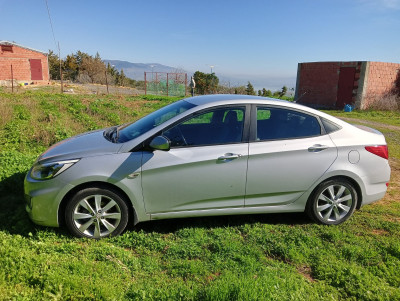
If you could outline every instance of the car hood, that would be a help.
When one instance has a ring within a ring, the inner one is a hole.
[[[37,161],[43,162],[64,160],[77,159],[84,157],[96,156],[118,152],[122,145],[123,144],[112,143],[103,136],[104,129],[85,133],[67,139],[57,143],[52,146],[41,155],[39,157]]]

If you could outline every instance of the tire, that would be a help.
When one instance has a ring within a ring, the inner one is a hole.
[[[306,212],[315,222],[327,225],[337,225],[342,223],[348,219],[353,213],[356,207],[358,198],[357,193],[353,185],[348,181],[344,179],[333,179],[321,183],[310,197],[307,203]]]
[[[76,193],[67,204],[65,211],[65,220],[67,227],[72,234],[77,237],[83,237],[95,239],[100,239],[106,237],[119,235],[123,232],[127,225],[129,217],[129,211],[126,203],[123,198],[115,191],[107,189],[93,187],[84,189]]]

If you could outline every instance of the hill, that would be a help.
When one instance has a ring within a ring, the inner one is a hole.
[[[176,72],[179,68],[164,65],[157,63],[134,63],[126,61],[116,60],[109,60],[105,59],[104,61],[106,64],[108,63],[113,66],[120,71],[123,69],[126,76],[132,79],[137,80],[144,80],[144,72],[171,72],[169,73]],[[177,72],[181,72],[185,72],[187,71],[181,70]]]

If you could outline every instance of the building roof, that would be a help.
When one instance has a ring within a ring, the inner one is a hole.
[[[46,52],[40,51],[32,48],[20,45],[14,42],[7,41],[3,40],[0,40],[0,45],[6,45],[15,46],[26,49],[32,51],[41,53],[47,56],[49,54]]]

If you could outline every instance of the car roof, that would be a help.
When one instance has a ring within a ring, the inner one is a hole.
[[[288,101],[284,100],[277,99],[257,96],[248,95],[226,94],[213,94],[209,95],[197,96],[184,99],[192,104],[199,105],[204,105],[212,103],[220,102],[229,103],[235,102],[239,103],[243,102],[252,101],[252,103],[256,103],[260,101],[264,102],[267,101],[271,101],[276,102],[276,101],[289,103]]]

